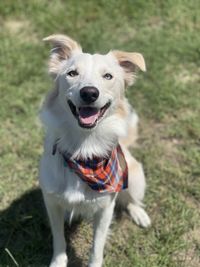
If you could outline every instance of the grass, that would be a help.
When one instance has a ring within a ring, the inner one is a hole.
[[[200,34],[200,4],[197,0],[137,1],[126,0],[122,1],[106,0],[94,1],[60,1],[35,0],[25,1],[19,0],[13,1],[9,0],[0,2],[0,51],[1,55],[0,74],[0,118],[1,122],[0,135],[0,170],[0,267],[25,266],[39,267],[47,266],[51,256],[51,236],[37,181],[38,163],[42,150],[43,132],[39,124],[37,116],[41,100],[52,84],[46,73],[46,64],[49,52],[42,42],[42,38],[50,34],[61,32],[72,36],[82,44],[85,51],[96,51],[105,52],[112,48],[142,52],[146,60],[148,72],[139,76],[136,85],[127,91],[127,96],[141,117],[139,146],[131,152],[144,164],[148,185],[146,197],[147,210],[152,219],[152,228],[145,230],[136,227],[125,214],[120,218],[114,220],[111,237],[106,244],[104,267],[120,266],[133,267],[195,267],[200,266],[200,158],[200,125],[199,121],[200,107]],[[91,239],[91,226],[83,222],[66,228],[70,266],[86,266]]]

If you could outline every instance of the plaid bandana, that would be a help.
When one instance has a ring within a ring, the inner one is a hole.
[[[95,158],[91,160],[85,160],[87,161],[80,160],[76,160],[68,158],[67,156],[63,154],[64,161],[64,165],[69,167],[80,177],[82,181],[86,182],[90,188],[101,193],[108,192],[119,192],[124,189],[128,188],[128,169],[126,161],[120,145],[118,145],[111,153],[110,157],[105,159]]]

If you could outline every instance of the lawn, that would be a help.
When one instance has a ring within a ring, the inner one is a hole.
[[[39,159],[42,152],[43,131],[38,118],[39,107],[45,94],[52,86],[51,80],[47,74],[47,62],[50,47],[43,44],[42,38],[53,33],[65,33],[79,41],[83,47],[84,51],[105,53],[111,49],[142,52],[147,63],[147,73],[139,75],[136,84],[127,90],[127,96],[140,116],[140,133],[137,147],[132,150],[133,155],[143,163],[148,185],[145,201],[146,208],[152,220],[152,226],[146,230],[139,228],[130,221],[126,213],[116,215],[111,228],[111,234],[106,245],[104,267],[200,267],[200,91],[200,2],[196,0],[168,0],[164,1],[158,0],[120,0],[86,0],[82,1],[74,0],[58,1],[38,0],[9,0],[0,2],[0,94],[0,156],[0,267],[41,267],[48,266],[52,251],[50,230],[37,180]],[[84,222],[78,222],[70,227],[66,225],[66,236],[68,243],[69,267],[87,267],[88,252],[91,244],[91,225]]]

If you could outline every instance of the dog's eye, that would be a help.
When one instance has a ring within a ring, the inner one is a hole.
[[[68,72],[67,75],[67,76],[74,77],[79,75],[77,71],[76,70],[72,70]]]
[[[107,73],[103,75],[103,78],[108,79],[106,80],[110,80],[114,77],[109,73]]]

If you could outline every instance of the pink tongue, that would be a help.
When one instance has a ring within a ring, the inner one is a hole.
[[[83,107],[79,109],[79,118],[81,123],[86,124],[94,124],[95,122],[98,118],[100,114],[100,111],[98,109],[89,107]]]

